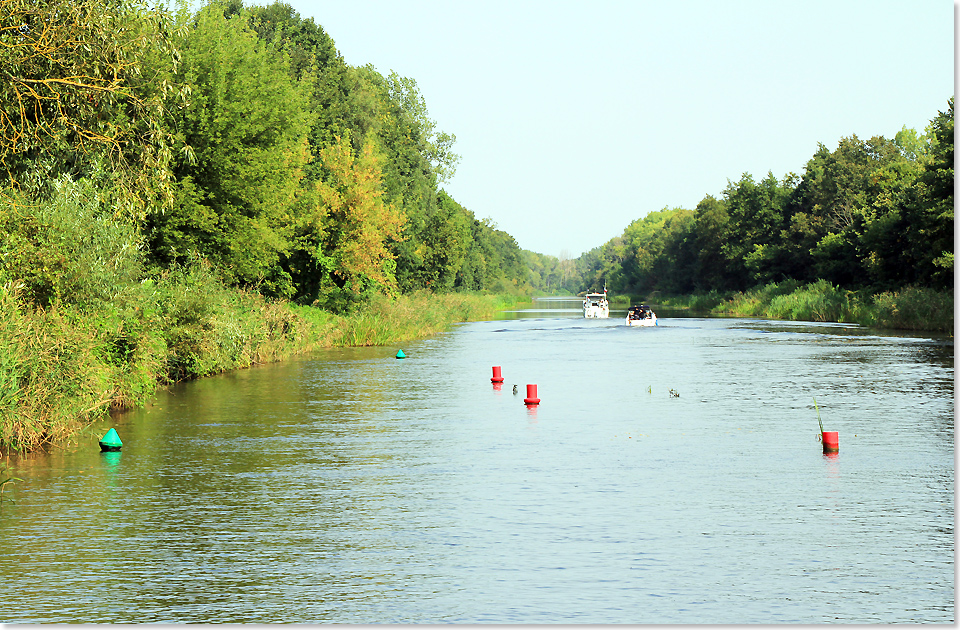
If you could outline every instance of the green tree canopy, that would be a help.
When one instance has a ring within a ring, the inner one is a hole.
[[[292,79],[287,58],[268,49],[239,15],[224,19],[219,5],[211,5],[194,16],[182,45],[183,57],[177,77],[190,91],[190,103],[171,120],[192,148],[194,159],[179,159],[175,166],[177,202],[171,211],[155,219],[151,227],[151,250],[155,261],[165,265],[184,260],[194,251],[214,262],[228,283],[261,285],[268,294],[289,295],[293,292],[289,276],[280,266],[280,257],[289,249],[290,228],[305,165],[310,159],[306,138],[312,122],[308,86]]]
[[[32,192],[53,193],[46,185],[62,174],[77,176],[114,173],[101,187],[130,217],[141,220],[149,208],[171,201],[168,167],[176,142],[163,120],[164,107],[173,106],[181,92],[169,75],[179,59],[175,45],[175,23],[171,13],[137,0],[0,0],[0,168],[13,185]],[[104,161],[111,171],[99,168]]]

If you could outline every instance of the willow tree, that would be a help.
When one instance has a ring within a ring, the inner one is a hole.
[[[123,207],[139,219],[155,201],[171,201],[167,164],[173,156],[174,137],[163,124],[164,106],[183,94],[169,76],[179,57],[170,37],[175,28],[173,16],[164,9],[150,8],[140,0],[0,0],[0,169],[12,188],[40,191],[57,174],[87,175],[94,171],[112,173],[110,187],[125,193]]]

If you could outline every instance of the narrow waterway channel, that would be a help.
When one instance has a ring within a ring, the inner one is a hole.
[[[608,320],[583,320],[576,302],[544,299],[527,308],[402,346],[407,359],[395,359],[398,348],[329,349],[286,362],[180,385],[159,394],[150,406],[112,419],[124,443],[122,452],[100,454],[94,435],[56,452],[11,459],[20,481],[0,506],[0,574],[6,586],[0,622],[25,623],[670,623],[952,623],[954,619],[954,351],[952,338],[881,333],[853,326],[739,319],[664,318],[656,328],[627,328],[616,310]],[[826,430],[839,431],[840,453],[822,454],[814,396]],[[541,405],[527,408],[522,402],[526,384],[537,384]],[[501,366],[505,382],[499,389],[490,382],[492,366]]]

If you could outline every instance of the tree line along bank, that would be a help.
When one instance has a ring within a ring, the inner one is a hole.
[[[0,444],[33,447],[106,410],[140,404],[159,384],[273,360],[315,344],[360,343],[419,334],[479,312],[456,297],[433,322],[390,333],[349,322],[376,308],[407,320],[402,306],[427,294],[457,296],[473,293],[509,295],[608,288],[623,293],[729,293],[768,283],[822,281],[847,289],[891,291],[915,287],[941,292],[952,286],[953,100],[922,135],[905,129],[894,140],[845,138],[834,152],[821,147],[801,176],[733,181],[718,199],[708,194],[695,210],[664,209],[633,222],[622,235],[572,261],[521,250],[512,237],[458,203],[441,187],[456,171],[455,136],[438,130],[413,79],[348,65],[325,30],[284,3],[246,7],[238,0],[213,1],[193,11],[186,2],[171,10],[136,0],[0,0],[0,172],[0,428]]]

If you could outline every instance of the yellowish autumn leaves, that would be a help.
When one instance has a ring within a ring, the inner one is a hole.
[[[388,240],[400,240],[404,221],[404,215],[394,206],[384,203],[381,181],[380,159],[377,155],[372,141],[365,142],[361,155],[354,157],[349,141],[337,136],[337,142],[320,151],[323,166],[330,172],[330,181],[317,184],[324,211],[336,228],[325,240],[328,251],[334,252],[335,274],[343,281],[360,287],[372,281],[388,293],[397,290],[393,261],[394,256],[387,247]]]

